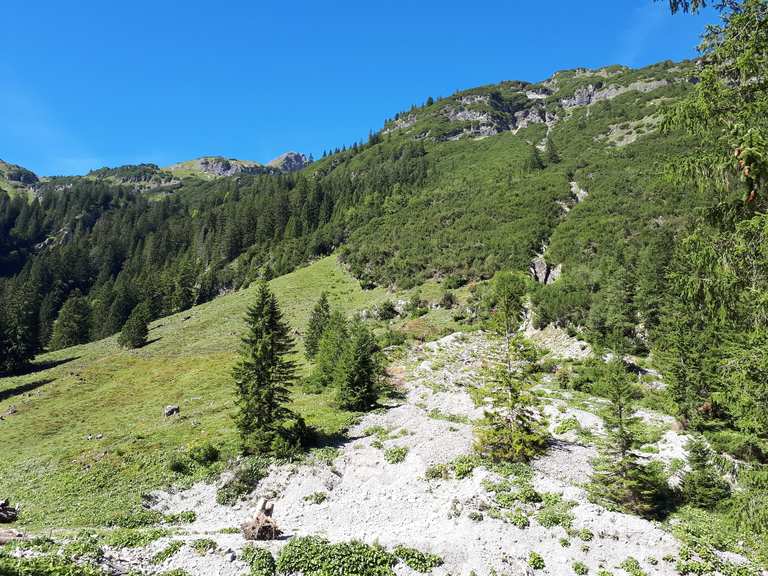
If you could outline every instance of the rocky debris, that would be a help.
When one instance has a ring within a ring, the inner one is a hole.
[[[599,101],[612,99],[630,91],[638,91],[643,93],[650,92],[664,86],[668,85],[670,81],[662,79],[663,80],[645,80],[633,82],[626,86],[612,85],[605,88],[598,88],[591,84],[577,89],[571,97],[562,98],[560,102],[563,108],[567,109],[582,106],[586,106]]]
[[[562,272],[562,265],[560,264],[553,266],[547,263],[543,255],[539,255],[530,263],[530,271],[533,278],[538,282],[544,284],[551,284],[559,278]]]
[[[268,163],[268,166],[275,168],[283,172],[294,172],[302,169],[309,165],[312,161],[312,159],[301,153],[290,151],[279,156]]]
[[[571,192],[577,202],[581,202],[585,200],[588,196],[588,192],[580,187],[576,181],[570,181],[569,184]]]
[[[10,506],[9,502],[6,500],[2,500],[0,503],[0,523],[8,523],[16,521],[18,514],[18,510],[15,508]]]
[[[169,417],[180,413],[180,407],[177,405],[169,405],[164,408],[164,409],[163,413],[165,417]]]
[[[409,114],[395,118],[381,133],[386,134],[393,132],[397,130],[405,130],[416,124],[417,118],[415,114],[409,112]]]
[[[11,542],[24,540],[26,538],[23,533],[16,530],[10,529],[4,529],[0,531],[0,546]]]
[[[10,405],[7,409],[3,415],[4,416],[10,416],[15,414],[19,411],[16,405]]]
[[[533,462],[533,485],[539,492],[555,493],[572,502],[573,530],[587,528],[595,534],[587,549],[565,548],[559,542],[568,535],[562,526],[548,527],[537,521],[535,511],[529,515],[530,525],[525,529],[491,516],[487,511],[496,505],[488,486],[501,480],[499,475],[481,466],[465,477],[428,480],[424,477],[430,466],[449,463],[472,452],[474,437],[472,421],[482,417],[484,409],[475,405],[468,390],[483,383],[490,367],[499,361],[500,341],[484,332],[466,334],[457,333],[412,348],[389,372],[398,374],[403,402],[381,412],[367,414],[355,425],[331,462],[309,458],[301,463],[274,465],[253,493],[233,507],[216,504],[216,484],[199,483],[184,491],[158,494],[153,508],[166,513],[196,510],[197,520],[186,527],[185,540],[203,535],[215,539],[220,549],[239,553],[247,542],[245,534],[221,530],[250,522],[258,537],[260,514],[277,522],[286,536],[321,535],[334,542],[356,539],[390,548],[401,544],[439,555],[446,563],[432,572],[436,576],[475,573],[479,576],[497,573],[529,574],[526,561],[531,550],[543,555],[552,574],[566,573],[565,567],[579,559],[595,574],[600,566],[616,566],[629,556],[637,557],[648,576],[673,576],[673,564],[648,561],[649,556],[677,555],[679,543],[661,527],[640,518],[610,511],[589,502],[581,484],[590,478],[595,447],[579,443],[567,433],[559,434],[547,454]],[[195,555],[185,547],[157,570],[183,569],[194,575],[217,573],[231,575],[241,561],[230,562],[227,554]],[[554,327],[539,331],[532,328],[525,334],[550,349],[555,357],[583,357],[591,353],[589,346]],[[575,417],[581,427],[599,433],[602,423],[592,409],[571,408],[564,400],[553,398],[547,412],[553,422]],[[145,549],[120,551],[126,556],[149,558],[168,543],[154,543]],[[383,458],[386,450],[396,447],[408,449],[405,460],[394,465]],[[258,543],[277,554],[286,538]],[[394,569],[399,576],[414,574],[399,563]],[[310,497],[319,492],[326,496],[320,503]],[[267,514],[267,502],[274,502],[274,514]]]
[[[545,110],[539,106],[535,106],[526,110],[518,111],[514,113],[514,123],[515,129],[525,128],[533,124],[542,124],[544,123],[549,125],[554,123],[558,120],[556,114]]]

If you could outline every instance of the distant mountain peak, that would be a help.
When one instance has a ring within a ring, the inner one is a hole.
[[[278,169],[283,172],[292,172],[300,170],[312,163],[312,157],[308,157],[304,154],[293,151],[289,151],[282,154],[268,163],[268,166]]]

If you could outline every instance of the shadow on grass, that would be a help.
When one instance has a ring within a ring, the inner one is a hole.
[[[70,362],[79,359],[79,355],[67,358],[38,362],[33,362],[27,365],[11,371],[0,371],[0,377],[12,377],[32,374],[50,369]]]
[[[0,402],[18,395],[34,390],[47,384],[54,381],[52,379],[43,379],[20,385],[6,390],[0,390]]]

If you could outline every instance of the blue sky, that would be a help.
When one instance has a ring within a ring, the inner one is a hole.
[[[558,69],[619,63],[633,66],[694,57],[698,36],[715,14],[670,16],[666,4],[650,0],[452,1],[270,1],[244,0],[219,2],[152,0],[111,1],[9,0],[3,1],[3,33],[0,37],[0,158],[25,166],[42,175],[83,173],[92,168],[142,162],[164,165],[207,154],[266,161],[289,149],[320,155],[323,150],[360,140],[394,114],[432,96],[448,95],[456,90],[507,79],[542,80]]]

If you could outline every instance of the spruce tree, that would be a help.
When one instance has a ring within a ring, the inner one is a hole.
[[[685,501],[698,507],[708,509],[730,496],[730,486],[723,478],[712,461],[712,453],[705,441],[701,438],[693,438],[686,447],[688,454],[688,463],[691,469],[684,475],[681,487]]]
[[[560,157],[557,151],[551,138],[547,135],[545,142],[545,157],[547,164],[555,164],[560,162]]]
[[[143,346],[147,343],[148,331],[148,325],[150,318],[149,311],[149,307],[146,303],[142,303],[134,307],[122,329],[118,339],[118,343],[125,348],[138,348]]]
[[[605,386],[611,403],[605,417],[606,437],[603,441],[589,488],[590,494],[594,500],[607,505],[616,507],[624,511],[647,517],[658,516],[666,503],[668,488],[658,469],[652,465],[644,465],[633,450],[638,441],[634,429],[640,419],[634,415],[633,400],[636,389],[620,360],[614,360],[609,363]]]
[[[377,354],[378,350],[376,341],[372,333],[363,323],[358,321],[352,324],[350,328],[350,337],[339,359],[334,376],[334,384],[336,388],[339,405],[343,408],[351,410],[365,410],[371,408],[376,402],[378,395],[378,386],[381,370]]]
[[[240,358],[233,370],[238,412],[235,418],[241,438],[242,447],[245,453],[273,453],[284,455],[298,449],[304,436],[304,422],[287,408],[290,400],[289,387],[296,381],[296,364],[290,357],[294,351],[294,343],[274,295],[263,280],[259,285],[255,303],[248,309],[245,319],[247,331],[242,340],[243,345]]]
[[[492,286],[493,314],[492,318],[494,327],[498,333],[502,335],[505,341],[506,369],[511,372],[511,340],[520,323],[524,309],[524,298],[526,291],[526,284],[525,279],[522,275],[506,271],[495,273]]]
[[[308,359],[313,359],[317,353],[319,345],[320,339],[329,322],[331,313],[327,295],[324,291],[315,305],[310,317],[305,338],[305,354]]]
[[[336,367],[345,348],[348,344],[349,332],[347,321],[339,311],[333,311],[330,316],[326,326],[319,340],[317,353],[315,357],[315,364],[310,377],[310,384],[318,392],[332,384],[335,376]]]
[[[50,347],[54,350],[88,342],[90,326],[90,307],[86,298],[82,296],[79,290],[75,290],[67,299],[59,312],[57,320],[54,324]]]
[[[486,411],[483,419],[479,422],[475,446],[476,452],[494,461],[526,462],[545,451],[548,443],[548,434],[546,421],[536,409],[538,402],[532,391],[537,382],[535,374],[538,355],[536,349],[522,338],[515,337],[512,348],[518,361],[513,371],[507,364],[498,367],[489,392],[494,402],[493,408]]]

